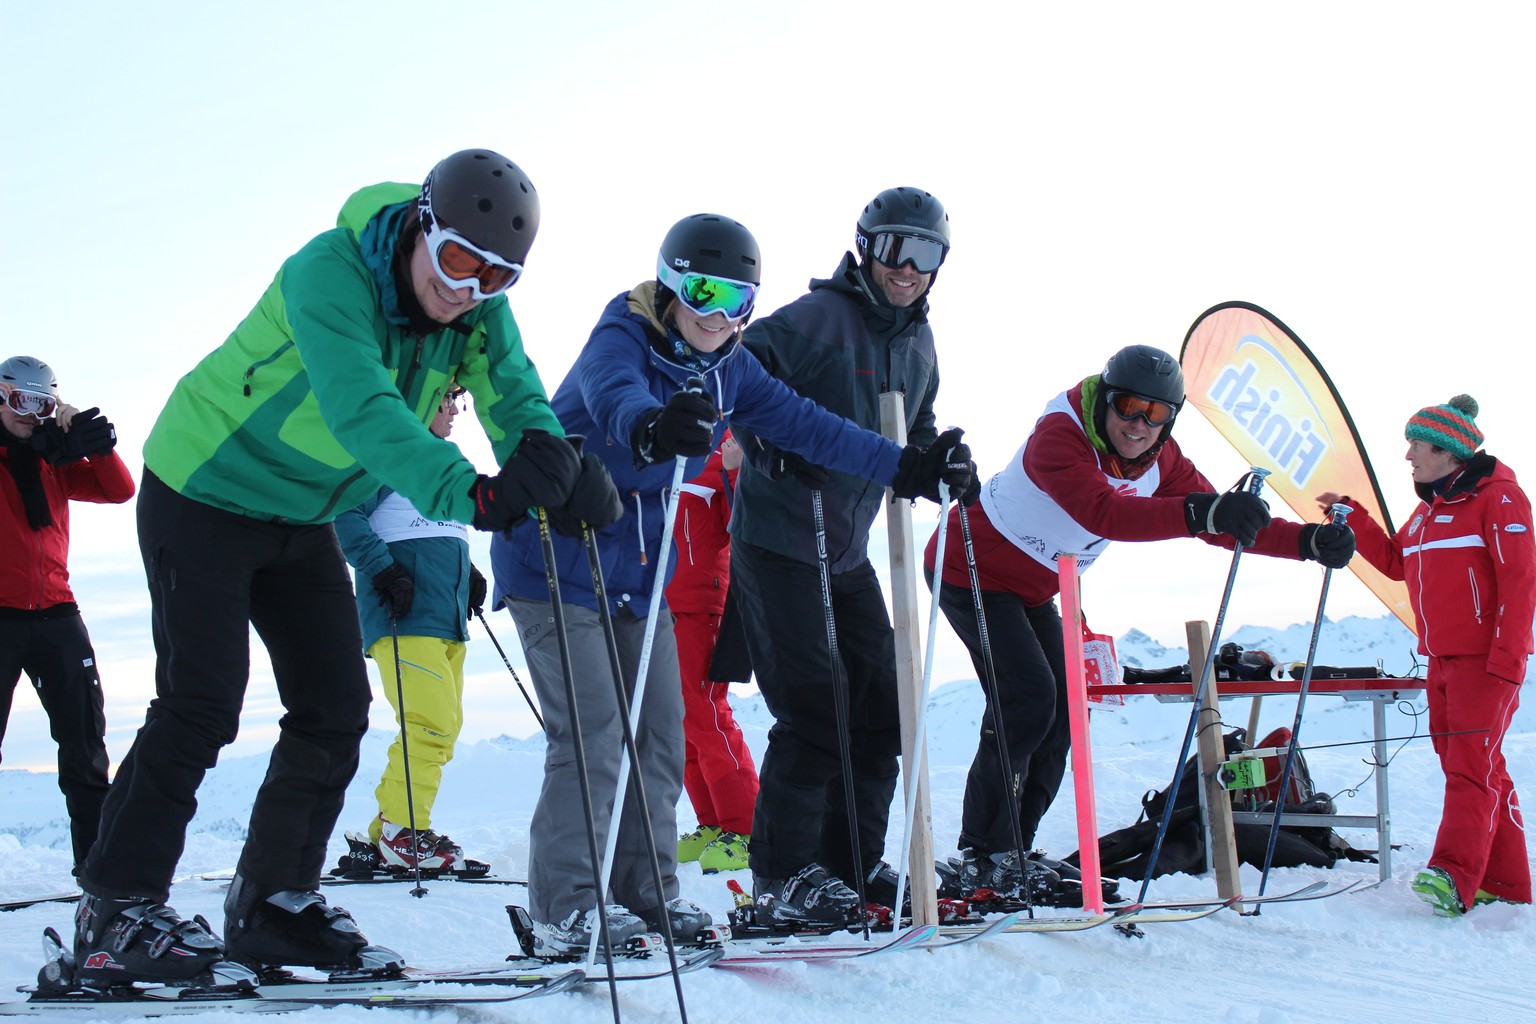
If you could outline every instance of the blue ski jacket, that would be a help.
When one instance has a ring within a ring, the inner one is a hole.
[[[658,569],[670,579],[673,552],[664,567],[659,564],[665,508],[677,461],[638,464],[629,441],[635,426],[647,413],[664,403],[698,373],[658,351],[670,349],[670,341],[662,337],[653,309],[654,281],[610,300],[578,358],[550,401],[566,435],[585,435],[585,449],[600,455],[625,503],[622,518],[598,533],[597,542],[611,611],[628,608],[636,617],[645,617]],[[745,426],[770,442],[824,466],[887,485],[894,479],[902,449],[894,442],[831,413],[769,375],[752,354],[733,339],[703,375],[721,415],[713,437],[716,448],[727,427]],[[493,607],[509,597],[548,601],[549,591],[537,525],[532,522],[492,538],[491,553],[495,583]],[[596,611],[595,587],[581,539],[553,535],[561,599]],[[691,479],[703,470],[707,457],[687,459],[683,479]]]

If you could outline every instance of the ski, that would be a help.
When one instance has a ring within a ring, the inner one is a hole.
[[[297,1001],[309,1004],[383,1006],[424,1006],[463,1003],[502,1002],[551,994],[573,988],[588,980],[585,970],[563,965],[563,971],[544,974],[523,972],[495,975],[459,974],[449,971],[436,974],[406,970],[397,977],[362,978],[312,977],[285,973],[276,979],[259,981],[255,990],[262,999],[277,1001]]]
[[[0,912],[13,911],[36,905],[48,903],[70,903],[78,901],[81,894],[77,891],[59,892],[36,896],[23,898],[0,900]]]
[[[296,978],[275,982],[264,982],[245,993],[164,987],[125,987],[101,993],[76,991],[60,994],[41,994],[26,986],[20,990],[32,992],[26,1002],[0,1003],[0,1015],[38,1015],[60,1011],[83,1017],[120,1016],[126,1018],[153,1017],[186,1013],[203,1013],[216,1010],[262,1013],[290,1012],[317,1006],[357,1005],[411,1008],[473,1003],[500,1003],[552,994],[573,988],[587,980],[584,970],[570,968],[558,974],[500,982],[498,987],[454,982],[451,978],[425,980],[410,977],[332,981],[328,978]]]
[[[793,934],[775,938],[747,939],[734,941],[715,966],[726,968],[792,962],[841,961],[924,948],[939,932],[938,925],[923,925],[906,931],[886,941],[878,943],[865,942],[829,944],[810,941]]]
[[[190,995],[175,999],[153,997],[133,991],[109,997],[86,993],[46,996],[32,995],[27,1001],[0,1003],[0,1016],[62,1014],[84,1020],[121,1018],[127,1020],[183,1014],[217,1012],[282,1013],[305,1009],[318,1004],[293,1000],[283,1001],[265,999],[255,996],[231,996],[226,994]]]
[[[436,970],[409,970],[406,975],[413,980],[471,986],[516,984],[512,979],[549,977],[551,973],[570,969],[577,961],[517,956],[509,957],[507,963],[479,968]],[[664,950],[657,954],[615,960],[615,978],[619,981],[636,981],[671,976],[671,963]],[[678,974],[687,974],[715,965],[725,954],[725,946],[712,945],[702,948],[679,947],[677,966]],[[591,972],[584,980],[590,984],[607,984],[607,967],[604,962],[595,967],[583,969]]]
[[[395,871],[380,869],[366,875],[353,872],[324,874],[320,879],[321,885],[328,886],[407,883],[414,883],[416,878],[413,872],[403,870]],[[461,882],[475,884],[510,885],[527,886],[526,880],[507,878],[484,874],[478,875],[447,871],[422,871],[421,882]]]

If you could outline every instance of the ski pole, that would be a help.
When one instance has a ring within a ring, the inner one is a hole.
[[[1192,710],[1171,785],[1167,791],[1167,799],[1147,865],[1146,872],[1136,902],[1144,902],[1167,831],[1170,827],[1183,773],[1183,767],[1189,756],[1205,694],[1212,676],[1222,628],[1234,587],[1237,570],[1243,547],[1240,541],[1234,544],[1231,564],[1197,687],[1194,692]],[[1262,489],[1264,479],[1271,471],[1251,466],[1246,478],[1248,492],[1257,497]],[[1245,481],[1241,480],[1234,490],[1241,489]]]
[[[1033,918],[1033,891],[1028,879],[1028,866],[1025,856],[1019,805],[1020,793],[1011,762],[1002,712],[1000,691],[990,641],[967,509],[962,503],[959,507],[959,517],[967,563],[974,612],[977,621],[979,644],[982,651],[986,691],[991,713],[995,742],[1009,803],[1008,815],[1027,914]]]
[[[654,639],[665,583],[671,541],[681,489],[685,479],[687,458],[679,454],[675,460],[675,466],[670,490],[667,495],[659,553],[649,602],[630,711],[630,731],[637,732],[646,686]],[[611,814],[619,815],[623,807],[631,766],[629,751],[621,750]],[[605,892],[611,876],[617,846],[618,828],[610,825],[600,869],[601,892]],[[702,377],[690,377],[683,390],[692,393],[703,393],[706,383]]]
[[[613,946],[606,910],[606,882],[600,873],[592,795],[587,774],[587,763],[581,727],[573,665],[556,568],[557,563],[546,508],[538,507],[537,513],[542,551],[568,710],[569,727],[571,731],[573,752],[584,813],[589,855],[592,866],[596,905],[594,910],[599,926],[598,933],[606,953],[607,978],[614,1023],[621,1024]]]
[[[1275,803],[1275,810],[1268,837],[1258,893],[1263,898],[1280,829],[1288,787],[1291,779],[1298,747],[1304,707],[1312,677],[1316,653],[1333,569],[1325,566],[1318,605],[1297,701],[1292,730]],[[1352,507],[1337,502],[1330,507],[1330,523],[1343,526]],[[1252,913],[1256,916],[1261,912],[1261,906],[1256,904]]]
[[[414,812],[414,804],[410,768],[402,669],[400,653],[398,627],[395,615],[391,614],[390,619],[396,682],[397,700],[403,769],[411,844],[414,886],[410,891],[411,895],[418,898],[424,897],[428,891],[423,885],[420,864],[421,854]]]
[[[545,724],[537,706],[519,678],[505,652],[491,630],[481,610],[476,608],[474,614],[481,622],[489,638],[498,652],[540,727],[541,731],[545,730]]]
[[[951,499],[950,495],[942,495],[936,541],[936,554],[923,674],[920,689],[917,719],[914,732],[913,764],[906,766],[905,807],[904,829],[898,867],[895,914],[899,922],[906,883],[911,837],[915,822],[918,784],[926,769],[926,720],[934,661],[938,619],[940,615],[940,594],[943,583],[943,573],[947,528]]]
[[[621,661],[606,590],[596,538],[589,526],[583,521],[582,533],[592,577],[597,606],[609,657],[610,667],[622,728],[624,749],[631,763],[638,764],[639,759],[634,732],[629,719],[630,709],[622,675]],[[686,1024],[688,1019],[685,1005],[670,918],[667,912],[657,846],[643,776],[637,775],[633,790],[637,813],[640,819],[658,904],[661,910],[661,920],[681,1021]],[[610,834],[616,833],[618,822],[622,821],[622,809],[615,804],[610,821]],[[588,959],[596,950],[591,948]]]
[[[850,853],[856,869],[854,882],[859,901],[859,913],[865,939],[869,938],[869,922],[864,910],[866,903],[866,889],[859,837],[851,751],[849,691],[840,653],[831,588],[830,562],[827,548],[823,496],[820,487],[811,491],[820,585],[830,669],[833,685],[833,701],[839,745],[840,765],[844,794],[845,813],[849,828]],[[900,893],[899,889],[894,914],[900,924]]]

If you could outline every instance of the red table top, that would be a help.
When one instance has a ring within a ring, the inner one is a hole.
[[[1338,679],[1313,679],[1309,686],[1309,694],[1337,694],[1385,693],[1407,695],[1422,692],[1425,684],[1423,679],[1394,677],[1361,677]],[[1220,697],[1228,697],[1299,694],[1302,681],[1288,678],[1281,680],[1250,680],[1234,681],[1218,680],[1213,683]],[[1193,696],[1193,684],[1189,682],[1090,685],[1086,688],[1089,695],[1137,695]]]

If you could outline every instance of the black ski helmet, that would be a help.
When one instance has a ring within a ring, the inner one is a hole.
[[[721,277],[754,285],[761,284],[761,264],[759,247],[755,238],[745,226],[728,217],[714,214],[695,214],[678,221],[665,236],[658,255],[658,276],[665,286],[670,276],[692,272]]]
[[[537,192],[521,169],[501,154],[485,149],[468,149],[453,154],[440,161],[426,177],[418,203],[424,226],[430,219],[461,234],[474,245],[510,263],[524,265],[540,224],[540,206]]]
[[[1146,345],[1131,345],[1120,350],[1110,357],[1101,375],[1101,380],[1106,390],[1127,391],[1143,397],[1163,401],[1177,407],[1181,407],[1185,399],[1185,383],[1181,367],[1175,358],[1162,350]]]
[[[52,395],[55,401],[59,401],[59,391],[56,376],[48,365],[35,357],[25,356],[13,356],[0,363],[0,380],[21,390]]]
[[[871,241],[877,233],[887,232],[929,239],[941,243],[946,252],[951,245],[949,219],[941,202],[930,193],[913,187],[897,187],[883,190],[864,208],[856,224],[856,246],[861,260],[866,259]]]

